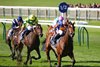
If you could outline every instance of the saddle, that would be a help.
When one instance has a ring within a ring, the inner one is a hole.
[[[60,30],[65,31],[66,28],[64,27],[60,27]]]
[[[60,27],[60,30],[64,31],[63,32],[63,34],[62,35],[58,34],[53,35],[50,40],[50,42],[52,45],[53,46],[57,46],[55,45],[59,42],[60,38],[64,35],[64,32],[66,28],[64,27]]]
[[[55,35],[51,37],[50,42],[52,46],[56,47],[56,45],[59,41],[61,36],[59,35]]]

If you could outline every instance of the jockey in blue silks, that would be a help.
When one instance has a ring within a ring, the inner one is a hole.
[[[11,37],[13,33],[13,30],[19,28],[20,26],[20,29],[23,23],[23,20],[21,16],[20,17],[19,15],[17,19],[13,19],[11,28],[8,32],[8,35],[6,36]]]
[[[64,35],[63,29],[62,31],[61,29],[63,26],[63,22],[64,18],[61,16],[59,16],[59,17],[55,19],[52,26],[53,26],[56,32],[56,33],[53,37],[51,41],[53,43],[51,44],[56,44],[56,40],[60,38],[60,37]]]

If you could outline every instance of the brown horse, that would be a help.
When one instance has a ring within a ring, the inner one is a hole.
[[[46,34],[46,37],[43,41],[42,44],[42,50],[45,51],[46,50],[46,46],[45,48],[46,45],[45,46],[46,41],[46,39],[47,38],[49,34],[53,34],[52,29],[53,31],[53,26],[49,25],[47,25],[48,27]]]
[[[66,32],[64,36],[60,37],[60,39],[58,43],[57,42],[56,47],[53,47],[50,42],[50,40],[52,36],[52,34],[49,34],[47,38],[46,39],[46,53],[49,64],[50,62],[50,67],[51,65],[49,53],[51,49],[53,50],[58,60],[58,64],[57,67],[61,67],[61,58],[67,56],[68,56],[72,59],[73,65],[71,66],[74,66],[75,62],[75,60],[73,50],[73,38],[74,32],[73,25],[69,23],[68,22]]]
[[[32,64],[32,58],[36,60],[41,58],[39,47],[40,43],[39,35],[40,36],[42,37],[43,36],[42,29],[41,25],[39,24],[37,24],[36,27],[35,26],[32,32],[31,32],[26,36],[25,37],[23,41],[22,39],[22,43],[25,44],[26,48],[27,46],[27,58],[25,62],[24,61],[24,65],[25,63],[26,65],[29,60],[30,58],[30,64]],[[37,50],[36,51],[38,55],[37,59],[36,57],[30,55],[30,54],[33,50]]]
[[[11,40],[12,36],[10,37],[8,37],[8,33],[10,29],[6,32],[6,43],[7,43],[9,47],[11,52],[12,52]]]
[[[13,33],[11,37],[8,37],[8,33],[10,29],[7,31],[6,36],[6,42],[9,46],[12,54],[11,55],[13,61],[16,57],[15,56],[16,53],[17,55],[17,60],[21,61],[22,59],[21,53],[23,46],[23,44],[22,43],[18,43],[18,39],[19,33],[21,28],[17,28],[19,29],[15,29],[14,28]]]
[[[22,28],[18,28],[18,29],[13,30],[13,33],[11,41],[12,45],[12,59],[15,59],[15,57],[16,59],[15,54],[17,54],[17,60],[20,61],[22,60],[22,55],[21,54],[23,47],[23,43],[19,42],[19,37],[20,33],[19,33],[21,29]]]

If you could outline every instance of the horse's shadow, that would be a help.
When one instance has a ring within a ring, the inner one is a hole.
[[[88,61],[76,61],[76,64],[81,63],[95,63],[100,64],[100,61],[97,61],[92,60]],[[88,66],[84,65],[76,65],[73,67],[100,67],[100,65],[98,66],[92,66],[86,65]],[[62,67],[71,67],[71,65],[67,65],[67,63],[71,63],[71,61],[62,61],[62,63],[66,63],[66,65],[62,65]],[[57,65],[57,60],[51,60],[52,63],[54,63],[54,66]],[[44,62],[49,62],[47,60],[43,60],[45,61],[41,61]]]
[[[100,66],[89,66],[77,65],[73,66],[76,67],[100,67]],[[61,66],[64,67],[71,67],[71,65],[63,65],[65,66]]]
[[[8,58],[12,56],[10,55],[6,56],[0,56],[0,58]]]
[[[96,66],[92,66],[86,65],[88,66],[84,65],[78,65],[78,63],[95,63],[100,64],[100,61],[90,60],[88,61],[76,61],[76,65],[73,67],[100,67],[100,65]],[[71,67],[71,64],[70,65],[68,64],[67,66],[67,63],[70,63],[72,62],[70,61],[62,61],[62,63],[66,63],[66,65],[62,65],[62,67]],[[54,66],[57,64],[57,60],[51,60],[52,63],[54,63],[53,67]],[[9,58],[11,56],[0,56],[0,58]],[[40,62],[44,62],[48,63],[48,61],[47,60],[44,60]],[[32,67],[30,66],[21,64],[23,65],[21,66],[28,67]],[[23,62],[18,62],[19,64],[17,65],[19,65]],[[34,67],[38,67],[36,66],[31,66]],[[0,65],[0,67],[2,67],[2,65]],[[44,67],[44,66],[40,66],[43,67]],[[25,55],[24,57],[26,57]],[[45,67],[46,67],[47,66],[45,66]]]
[[[100,63],[100,61],[97,61],[92,60],[88,61],[76,61],[76,63]],[[57,62],[57,60],[51,60],[51,62]],[[66,62],[72,62],[70,61],[61,61],[65,63]],[[49,62],[46,60],[42,61],[45,62]]]
[[[95,63],[100,64],[100,61],[97,61],[92,60],[88,61],[76,61],[76,64],[79,63]],[[98,66],[92,66],[86,65],[88,66],[84,65],[75,65],[74,67],[100,67],[100,65]],[[71,65],[64,65],[61,67],[71,67]],[[61,61],[64,62],[69,62],[67,61]]]

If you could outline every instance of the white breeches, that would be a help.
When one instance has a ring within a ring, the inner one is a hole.
[[[63,31],[61,30],[57,30],[56,32],[61,35],[63,34]]]
[[[32,29],[32,26],[28,26],[27,29],[30,30]]]
[[[10,37],[11,35],[11,31],[12,33],[13,29],[11,29],[8,31],[8,35],[6,36]]]

